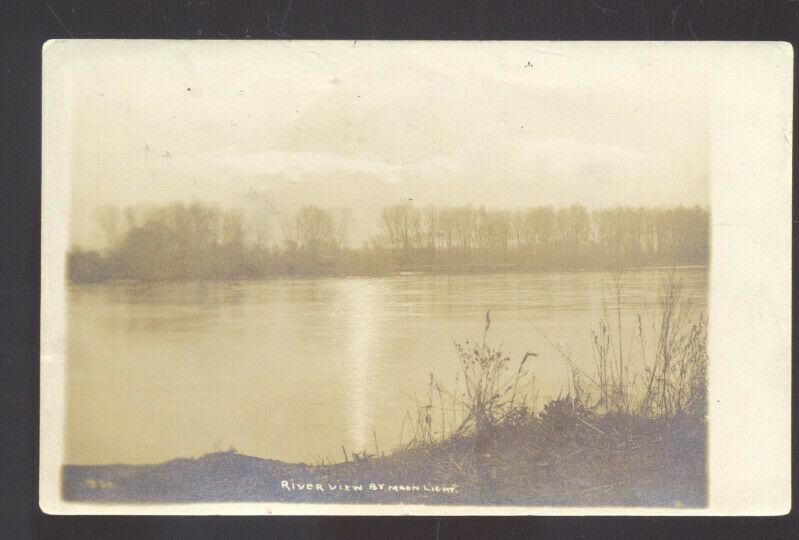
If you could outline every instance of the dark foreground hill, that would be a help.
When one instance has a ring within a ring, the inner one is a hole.
[[[501,426],[492,433],[453,438],[433,444],[420,444],[380,457],[320,466],[287,463],[229,452],[217,452],[194,459],[178,459],[155,465],[64,466],[63,473],[63,493],[65,500],[108,502],[186,502],[247,501],[341,503],[401,503],[405,504],[631,506],[701,506],[706,505],[705,420],[692,416],[652,420],[637,416],[609,415],[586,419],[573,415],[545,419],[532,418]]]

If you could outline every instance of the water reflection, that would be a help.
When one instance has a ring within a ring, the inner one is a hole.
[[[347,384],[350,409],[349,434],[356,451],[369,448],[369,436],[371,431],[372,419],[370,413],[372,409],[372,397],[370,391],[370,382],[373,378],[374,345],[381,340],[380,323],[379,318],[384,309],[383,298],[386,286],[384,282],[372,279],[339,280],[336,287],[342,303],[341,316],[346,319],[346,328],[347,354],[345,358]]]

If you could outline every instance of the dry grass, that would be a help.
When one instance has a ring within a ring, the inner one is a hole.
[[[423,396],[413,395],[415,410],[406,412],[400,432],[400,448],[410,448],[468,436],[489,437],[501,426],[523,423],[532,419],[572,416],[575,422],[590,423],[596,416],[623,415],[647,418],[668,418],[683,414],[703,417],[706,411],[707,321],[703,314],[694,313],[680,281],[672,271],[661,284],[655,313],[648,325],[639,313],[633,327],[625,329],[622,317],[624,309],[621,277],[617,275],[610,291],[611,305],[604,305],[603,316],[592,330],[594,369],[590,372],[580,367],[565,349],[540,333],[559,353],[569,369],[568,393],[544,405],[542,411],[534,411],[529,403],[535,395],[535,376],[528,368],[528,359],[538,355],[528,352],[515,362],[487,342],[491,323],[490,312],[486,314],[486,324],[481,342],[455,345],[460,367],[452,386],[448,387],[431,373]]]
[[[661,285],[655,315],[648,328],[641,314],[637,315],[635,326],[629,330],[626,340],[622,319],[623,304],[621,279],[617,276],[611,289],[612,306],[604,308],[603,314],[592,334],[595,369],[593,373],[587,373],[578,367],[567,351],[555,345],[560,354],[571,370],[570,393],[582,407],[598,414],[616,414],[637,415],[650,418],[672,417],[683,413],[704,416],[706,410],[707,320],[703,313],[696,314],[689,303],[681,282],[672,271]]]
[[[445,441],[446,439],[473,435],[488,436],[497,428],[509,422],[516,422],[533,414],[528,401],[534,389],[535,377],[527,368],[527,359],[537,355],[528,352],[516,363],[486,342],[491,322],[488,312],[482,343],[454,344],[458,356],[460,368],[456,375],[453,387],[448,388],[431,373],[426,388],[426,399],[421,401],[414,395],[415,413],[406,412],[400,433],[400,446],[405,448]]]

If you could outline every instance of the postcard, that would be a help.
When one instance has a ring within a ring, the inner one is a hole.
[[[336,514],[501,515],[658,514],[680,515],[781,514],[790,510],[791,122],[793,49],[786,43],[211,41],[57,40],[43,48],[43,123],[40,506],[54,514]]]

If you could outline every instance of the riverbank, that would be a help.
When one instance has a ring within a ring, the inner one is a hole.
[[[212,453],[195,459],[177,459],[156,465],[135,465],[65,466],[63,470],[63,495],[66,500],[122,503],[235,502],[391,503],[416,504],[694,507],[706,505],[706,420],[690,415],[657,419],[615,414],[586,418],[570,414],[549,414],[506,423],[491,432],[452,437],[437,443],[417,444],[388,455],[329,465],[294,464],[239,454],[234,451]]]

